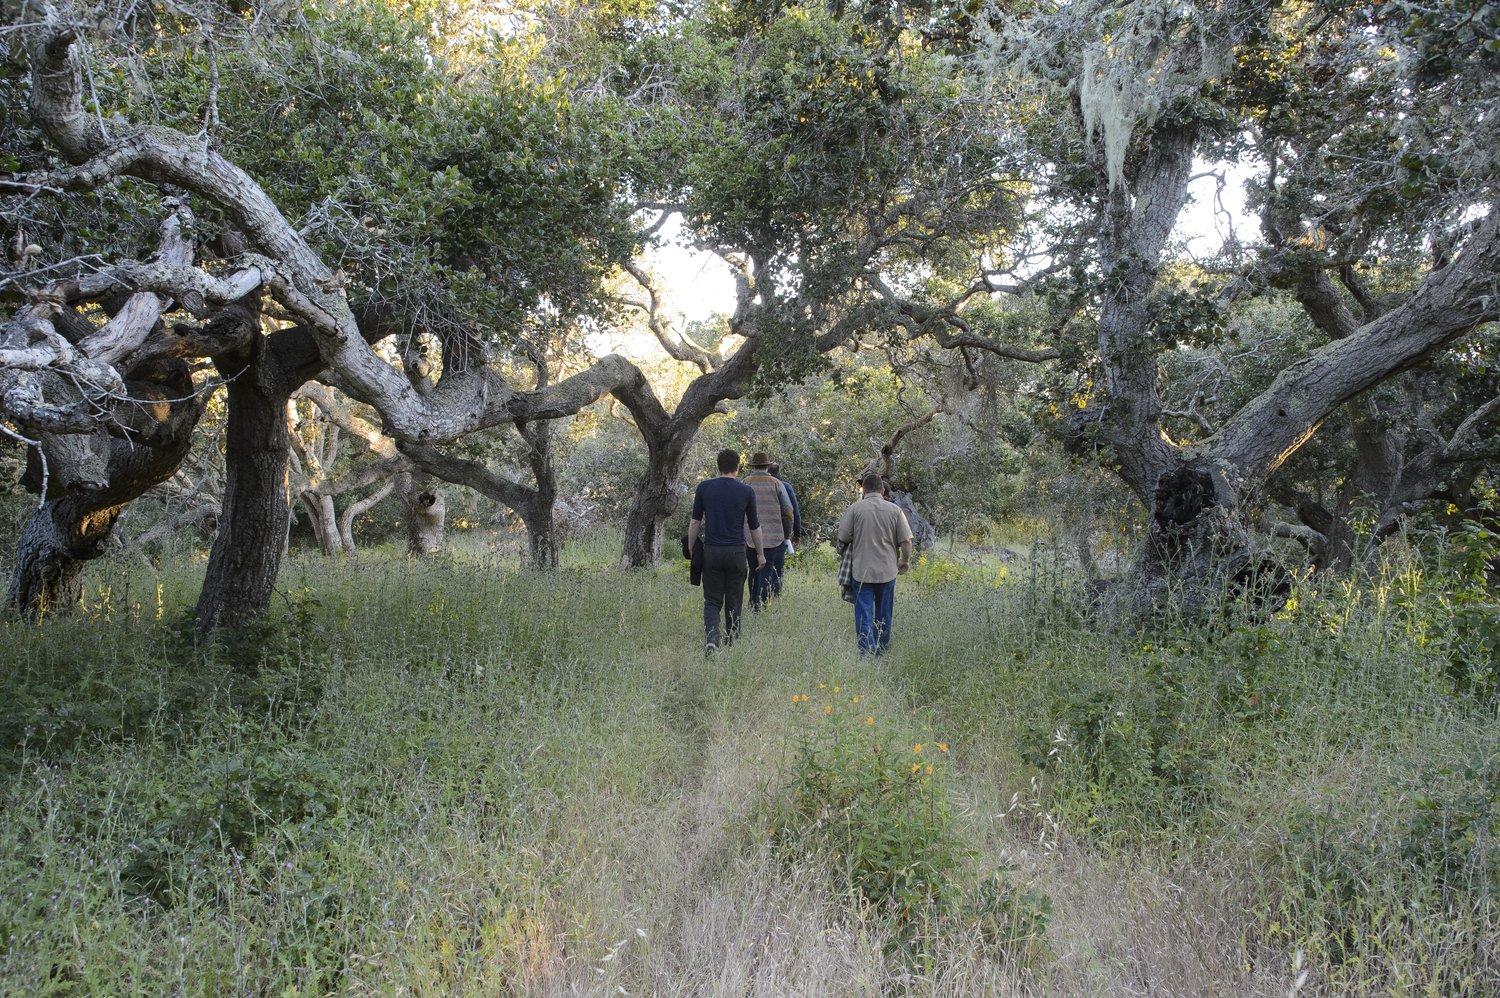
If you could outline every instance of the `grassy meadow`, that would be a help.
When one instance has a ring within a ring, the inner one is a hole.
[[[1462,552],[1393,550],[1372,578],[1303,587],[1278,617],[1112,634],[1090,622],[1073,572],[1044,560],[1009,568],[932,552],[898,583],[894,647],[880,660],[861,659],[824,550],[797,556],[781,600],[753,618],[742,641],[708,662],[701,647],[701,596],[679,564],[624,575],[606,542],[574,545],[557,573],[520,571],[515,555],[476,550],[421,564],[376,551],[350,559],[290,558],[271,621],[198,648],[188,623],[202,564],[185,559],[156,573],[129,559],[91,566],[87,612],[38,624],[0,623],[0,994],[845,995],[1500,995],[1500,729],[1495,712],[1493,607],[1463,581]]]

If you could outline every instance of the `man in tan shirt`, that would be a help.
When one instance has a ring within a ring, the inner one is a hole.
[[[842,514],[836,535],[840,551],[849,548],[852,558],[854,616],[860,651],[879,655],[888,646],[892,627],[894,587],[897,576],[908,571],[912,549],[912,531],[902,510],[882,497],[882,480],[878,474],[870,473],[862,481],[863,496]]]

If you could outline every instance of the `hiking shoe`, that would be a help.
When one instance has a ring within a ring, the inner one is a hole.
[[[711,641],[706,644],[705,655],[706,658],[711,658],[715,656],[719,650],[717,645]]]

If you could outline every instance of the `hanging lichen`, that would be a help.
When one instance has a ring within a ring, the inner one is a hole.
[[[1068,4],[1038,19],[1008,21],[997,30],[990,43],[991,72],[1033,77],[1076,89],[1087,153],[1093,162],[1103,164],[1111,189],[1126,185],[1125,164],[1134,137],[1156,125],[1163,111],[1173,100],[1199,92],[1205,83],[1225,73],[1231,65],[1235,31],[1229,30],[1234,8],[1160,0],[1142,0],[1124,5],[1095,3]]]

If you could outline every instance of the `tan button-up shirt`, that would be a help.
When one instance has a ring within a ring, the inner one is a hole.
[[[903,510],[878,495],[865,495],[845,510],[839,522],[837,533],[838,542],[852,544],[852,570],[855,581],[869,583],[882,583],[896,580],[898,573],[898,554],[903,543],[912,539],[912,532]]]

